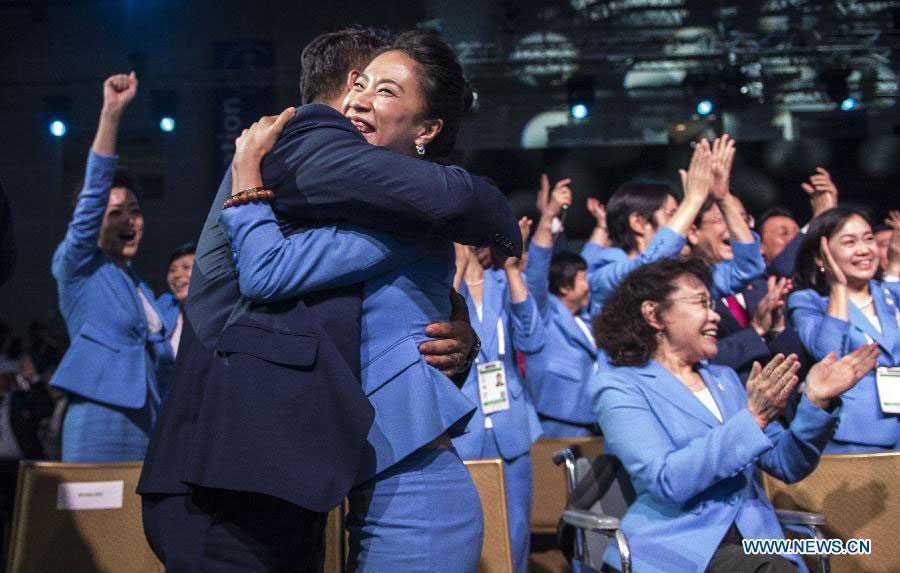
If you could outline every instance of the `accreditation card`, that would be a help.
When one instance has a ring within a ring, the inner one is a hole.
[[[886,414],[900,414],[900,368],[896,367],[878,367],[876,371],[876,381],[879,398],[882,411]]]
[[[482,413],[486,415],[510,409],[510,403],[504,366],[503,362],[499,360],[481,364],[477,366],[479,390],[482,408]]]

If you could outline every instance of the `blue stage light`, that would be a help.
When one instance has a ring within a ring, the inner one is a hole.
[[[842,111],[849,111],[855,108],[857,103],[855,99],[851,97],[846,97],[839,106]]]
[[[55,120],[50,123],[49,127],[50,133],[56,137],[61,137],[65,135],[67,131],[67,126],[63,121],[59,120]]]
[[[706,99],[701,101],[697,104],[697,113],[704,116],[710,114],[714,108],[714,103],[710,100]]]
[[[172,132],[175,128],[175,119],[169,116],[165,116],[160,119],[159,126],[162,131],[167,132]]]
[[[577,120],[585,119],[589,114],[589,110],[587,106],[579,103],[572,106],[571,109],[571,116]]]

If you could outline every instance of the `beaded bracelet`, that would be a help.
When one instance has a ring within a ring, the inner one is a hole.
[[[263,187],[254,187],[238,192],[225,201],[222,208],[225,209],[234,206],[242,205],[258,201],[270,203],[274,200],[275,196],[274,192]]]

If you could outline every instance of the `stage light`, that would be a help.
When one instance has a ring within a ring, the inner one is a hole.
[[[67,126],[65,122],[60,120],[53,120],[49,125],[49,129],[50,133],[56,137],[61,137],[65,135],[67,131]]]
[[[853,110],[856,106],[857,102],[853,97],[846,97],[841,103],[839,108],[843,111],[849,111]]]
[[[700,101],[697,105],[697,113],[704,116],[709,114],[714,110],[714,105],[712,101],[707,99]]]
[[[574,119],[579,120],[586,118],[589,114],[589,110],[587,106],[583,104],[579,103],[572,106],[571,109],[571,114]]]
[[[68,132],[68,127],[71,123],[72,116],[71,112],[72,104],[71,100],[66,96],[51,95],[45,98],[45,119],[48,130],[52,136],[59,138],[63,137]]]
[[[594,102],[594,78],[590,76],[576,76],[567,81],[568,101],[571,116],[576,120],[583,120],[589,115],[590,109]]]
[[[173,90],[158,90],[150,92],[151,100],[151,108],[152,116],[162,132],[167,133],[173,132],[176,126],[177,115],[178,97],[177,93]]]

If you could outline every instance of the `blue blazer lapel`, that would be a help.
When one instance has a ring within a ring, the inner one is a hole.
[[[499,344],[497,328],[498,319],[502,315],[503,299],[503,285],[491,271],[485,271],[484,278],[483,301],[483,313],[482,330],[484,334],[482,341],[482,347],[487,355],[492,357],[497,355]]]
[[[650,378],[646,386],[665,400],[673,404],[688,414],[710,427],[715,427],[721,425],[718,420],[682,382],[655,361],[651,360],[646,367],[637,370],[641,375]],[[723,418],[726,416],[722,410]]]
[[[900,355],[900,326],[898,326],[898,303],[891,292],[875,281],[871,281],[870,286],[877,314],[881,323],[882,336],[885,343],[880,343],[890,356],[892,364],[896,362],[895,358]]]
[[[736,393],[733,387],[726,381],[721,380],[717,377],[707,368],[707,364],[703,362],[699,372],[706,383],[709,390],[720,410],[723,420],[727,420],[730,415],[735,411],[743,407],[742,403],[736,402],[736,399],[743,399],[743,397]]]
[[[576,322],[574,316],[565,304],[554,295],[551,295],[550,299],[555,308],[559,323],[560,328],[568,340],[581,346],[589,353],[592,358],[596,358],[597,354],[597,350]],[[588,323],[589,328],[591,323]]]
[[[884,333],[879,331],[855,304],[851,301],[848,302],[849,312],[849,318],[852,325],[860,329],[881,346],[883,350],[890,351],[890,347],[885,338]],[[884,322],[884,314],[878,313],[879,318],[882,323]],[[877,295],[873,295],[873,303],[878,297]],[[876,302],[876,312],[878,312],[878,306]],[[882,324],[882,330],[886,326]]]

